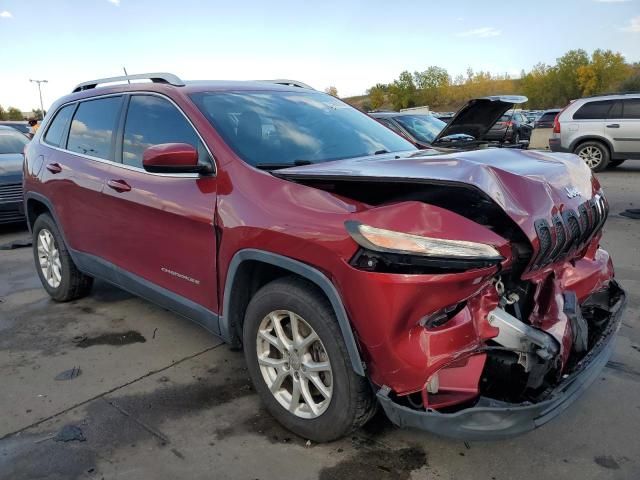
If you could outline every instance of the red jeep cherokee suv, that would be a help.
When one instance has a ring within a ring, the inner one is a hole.
[[[103,279],[193,320],[231,344],[242,346],[255,388],[274,417],[297,434],[318,441],[330,441],[365,423],[380,404],[393,423],[466,439],[503,437],[535,428],[564,410],[591,382],[608,359],[624,305],[625,294],[616,283],[610,256],[598,246],[608,207],[600,185],[576,155],[494,149],[443,154],[433,150],[419,151],[398,135],[338,99],[293,82],[184,82],[170,74],[149,74],[85,82],[55,104],[24,155],[25,207],[34,240],[34,257],[43,286],[55,301],[67,301],[89,294],[94,277]],[[151,82],[114,83],[145,78]]]

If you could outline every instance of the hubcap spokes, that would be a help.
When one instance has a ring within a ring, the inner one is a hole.
[[[598,148],[591,146],[587,146],[579,151],[578,155],[585,161],[590,168],[597,167],[601,163],[602,159],[602,151]]]
[[[38,235],[37,246],[37,250],[40,268],[44,278],[52,288],[57,288],[61,282],[61,272],[62,268],[58,249],[55,243],[55,240],[51,232],[46,229],[42,229]]]
[[[276,310],[264,317],[258,329],[256,346],[258,361],[263,378],[270,391],[281,405],[296,416],[307,419],[315,418],[323,414],[329,406],[333,390],[332,371],[327,352],[315,331],[299,316],[292,312],[284,310]]]

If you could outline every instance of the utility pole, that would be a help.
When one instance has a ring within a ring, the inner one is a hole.
[[[29,81],[33,83],[37,83],[39,92],[39,96],[41,108],[41,120],[43,120],[44,116],[43,100],[42,99],[41,84],[44,83],[48,83],[48,81],[46,80],[36,80],[30,79]]]

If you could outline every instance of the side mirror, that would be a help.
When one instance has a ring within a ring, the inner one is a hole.
[[[198,173],[204,170],[203,166],[198,164],[198,152],[193,146],[185,143],[166,143],[152,146],[146,149],[143,153],[143,166],[146,171],[157,173]]]

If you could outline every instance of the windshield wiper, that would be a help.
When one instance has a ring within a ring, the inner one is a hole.
[[[298,166],[310,165],[314,163],[309,160],[295,160],[294,162],[288,163],[258,163],[254,165],[254,167],[263,170],[274,170],[288,168]]]

